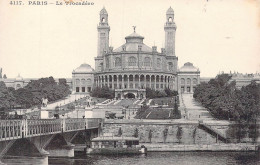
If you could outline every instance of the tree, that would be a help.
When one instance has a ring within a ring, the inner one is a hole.
[[[7,79],[7,77],[5,73],[3,76],[4,79]]]
[[[182,127],[178,127],[176,135],[177,140],[178,138],[178,143],[181,143],[182,136],[183,132]]]
[[[167,96],[170,97],[177,96],[178,95],[178,91],[171,90],[168,88],[167,88],[164,90]]]
[[[168,133],[168,129],[166,127],[163,131],[163,141],[165,144],[167,137]]]
[[[197,128],[196,127],[193,131],[192,135],[193,141],[194,145],[196,141]]]
[[[173,114],[173,116],[174,114],[176,119],[180,119],[181,117],[181,113],[179,109],[178,108],[178,104],[176,103],[174,103]]]
[[[137,138],[139,133],[138,129],[137,127],[134,131],[133,137]]]
[[[8,90],[8,89],[3,81],[0,81],[0,109],[5,111],[6,110],[10,109],[14,104],[15,99],[11,90]]]
[[[121,126],[118,131],[118,136],[121,137],[122,135],[122,131]]]
[[[244,87],[240,90],[236,88],[236,83],[233,81],[231,81],[231,76],[226,74],[218,75],[215,79],[211,79],[208,83],[202,83],[195,89],[193,97],[205,107],[209,110],[213,117],[219,119],[223,119],[227,120],[231,118],[236,121],[241,120],[249,122],[253,120],[258,115],[254,115],[259,111],[260,105],[260,85],[253,81],[248,85]]]
[[[178,92],[176,91],[171,90],[168,88],[166,88],[166,89],[162,91],[158,91],[150,88],[146,88],[146,97],[151,99],[154,98],[168,97],[177,96],[178,94]]]
[[[152,130],[150,128],[149,132],[148,137],[150,143],[151,143],[152,135]]]
[[[104,98],[111,99],[115,97],[115,93],[114,90],[109,89],[107,86],[105,86],[101,88],[99,87],[97,87],[92,90],[91,96],[93,97]]]
[[[19,105],[23,108],[30,108],[33,104],[33,95],[31,91],[25,88],[20,88],[16,90],[15,89],[14,94],[16,105]]]

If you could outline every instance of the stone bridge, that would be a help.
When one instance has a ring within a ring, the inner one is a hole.
[[[42,156],[46,155],[56,157],[74,157],[74,148],[78,146],[85,146],[85,148],[93,137],[97,137],[102,129],[103,124],[103,120],[98,118],[94,118],[90,119],[50,119],[30,120],[26,119],[22,120],[0,120],[0,158],[4,156]]]

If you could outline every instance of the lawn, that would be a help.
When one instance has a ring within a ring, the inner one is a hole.
[[[174,113],[172,108],[149,108],[147,109],[141,109],[143,110],[139,109],[138,111],[135,118],[138,119],[178,119],[178,118]]]
[[[175,103],[175,97],[164,97],[162,98],[158,98],[152,99],[151,103],[149,104],[152,105],[157,105],[155,104],[160,105],[164,105],[168,104],[168,105],[172,103]]]

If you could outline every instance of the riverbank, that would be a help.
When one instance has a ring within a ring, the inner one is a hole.
[[[140,145],[144,145],[148,150],[148,152],[165,152],[174,151],[178,152],[179,151],[184,152],[203,151],[212,151],[216,152],[221,151],[235,151],[239,152],[248,151],[258,151],[258,145],[252,144],[232,144],[234,143],[228,144],[189,144],[191,145],[183,144],[167,144],[159,143],[155,144],[145,143],[140,143]]]

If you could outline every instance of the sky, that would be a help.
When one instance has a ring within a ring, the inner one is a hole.
[[[9,0],[0,0],[0,65],[3,69],[3,73],[9,78],[14,78],[19,74],[25,78],[36,78],[52,76],[56,78],[71,78],[73,70],[83,63],[88,63],[95,69],[95,64],[94,59],[97,55],[97,27],[99,20],[99,12],[104,6],[108,13],[108,20],[110,27],[110,46],[116,48],[125,43],[125,37],[133,32],[132,26],[136,26],[136,32],[145,37],[144,43],[151,47],[155,45],[159,51],[164,45],[164,25],[166,21],[166,11],[170,6],[174,9],[175,15],[174,20],[177,26],[176,35],[176,43],[175,50],[178,57],[178,66],[181,67],[185,62],[190,62],[200,69],[201,73],[201,77],[215,77],[220,71],[229,72],[237,71],[243,73],[253,73],[260,72],[260,0],[254,0],[141,0],[88,0],[95,3],[91,6],[68,6],[64,5],[60,6],[52,5],[28,5],[28,0],[23,0],[24,5],[11,5]],[[55,2],[55,0],[48,0],[48,3]],[[56,0],[59,2],[64,2],[64,0]],[[79,2],[82,0],[73,0]]]

